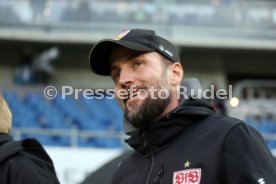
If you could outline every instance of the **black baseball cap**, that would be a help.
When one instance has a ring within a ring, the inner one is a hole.
[[[117,35],[115,39],[105,39],[100,41],[94,45],[90,52],[89,59],[91,68],[93,72],[100,75],[109,76],[110,74],[110,56],[112,52],[117,46],[121,46],[125,47],[134,51],[143,52],[148,52],[155,51],[162,55],[174,63],[175,62],[180,62],[180,57],[178,52],[175,46],[167,40],[155,34],[155,32],[151,30],[137,29],[132,29],[130,30],[126,30]]]

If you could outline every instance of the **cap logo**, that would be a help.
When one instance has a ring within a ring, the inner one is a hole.
[[[119,41],[120,40],[130,32],[130,30],[126,30],[120,33],[120,34],[116,36],[114,40]]]
[[[173,54],[169,51],[166,49],[165,49],[163,45],[159,45],[159,51],[160,49],[163,53],[164,52],[171,57],[173,57]]]
[[[159,45],[159,49],[162,51],[164,51],[164,47],[161,45]]]
[[[166,50],[165,49],[165,54],[166,52],[169,56],[173,57],[173,55],[170,51]]]

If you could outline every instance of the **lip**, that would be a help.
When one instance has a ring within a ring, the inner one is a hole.
[[[139,105],[141,104],[144,99],[145,101],[146,95],[141,91],[139,90],[134,93],[131,93],[132,96],[124,100],[125,107],[129,109],[129,110],[133,108],[132,107],[134,104]]]
[[[136,103],[137,104],[141,99],[142,101],[141,97],[138,96],[140,95],[136,95],[135,97],[130,98],[126,100],[125,104],[128,109],[131,109],[131,105]]]
[[[145,100],[143,99],[147,96],[145,96],[143,91],[140,90],[144,90],[146,89],[141,87],[139,88],[134,88],[130,91],[128,88],[129,92],[128,90],[129,93],[127,94],[121,99],[123,104],[125,105],[123,106],[127,106],[130,107],[130,104],[134,103],[138,103],[134,101],[143,100]]]
[[[139,92],[135,92],[134,94],[133,92],[131,97],[129,94],[128,100],[130,100],[138,96]]]
[[[133,100],[138,97],[138,92],[135,93],[134,92],[132,96],[129,95],[128,98],[123,100],[125,104],[128,103],[128,102]]]

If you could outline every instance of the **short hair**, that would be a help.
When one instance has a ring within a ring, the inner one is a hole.
[[[12,125],[12,114],[8,105],[3,96],[0,95],[0,133],[9,133],[11,129]]]
[[[170,66],[174,63],[165,57],[161,55],[160,55],[162,59],[161,63],[161,67],[162,67],[164,71]]]

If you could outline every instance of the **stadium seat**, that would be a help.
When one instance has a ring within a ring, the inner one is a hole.
[[[95,142],[96,147],[105,148],[122,148],[122,145],[119,139],[113,138],[97,138],[96,137]]]
[[[74,127],[86,131],[111,131],[122,132],[123,113],[116,100],[114,99],[95,99],[91,100],[82,98],[79,101],[68,98],[64,99],[59,95],[53,101],[47,101],[41,93],[35,92],[28,92],[21,96],[19,96],[16,92],[10,91],[3,92],[3,94],[10,106],[11,110],[14,115],[13,122],[13,126],[17,128],[54,129],[62,129],[66,131],[70,130]],[[78,138],[78,145],[82,147],[120,148],[123,147],[119,139],[111,138]],[[20,138],[30,138],[32,137],[38,139],[43,145],[52,146],[71,146],[71,141],[70,137],[44,135],[30,134],[23,134]],[[108,111],[108,116],[106,115]]]
[[[83,138],[79,137],[78,140],[78,146],[81,147],[96,147],[95,140],[94,138]]]
[[[258,130],[262,133],[274,133],[276,132],[275,127],[275,125],[273,123],[265,121],[263,121],[258,128]]]
[[[271,149],[276,149],[276,141],[266,141],[267,146]]]
[[[254,117],[250,117],[250,116],[246,118],[245,122],[250,125],[256,129],[259,127],[260,122],[258,122]]]

